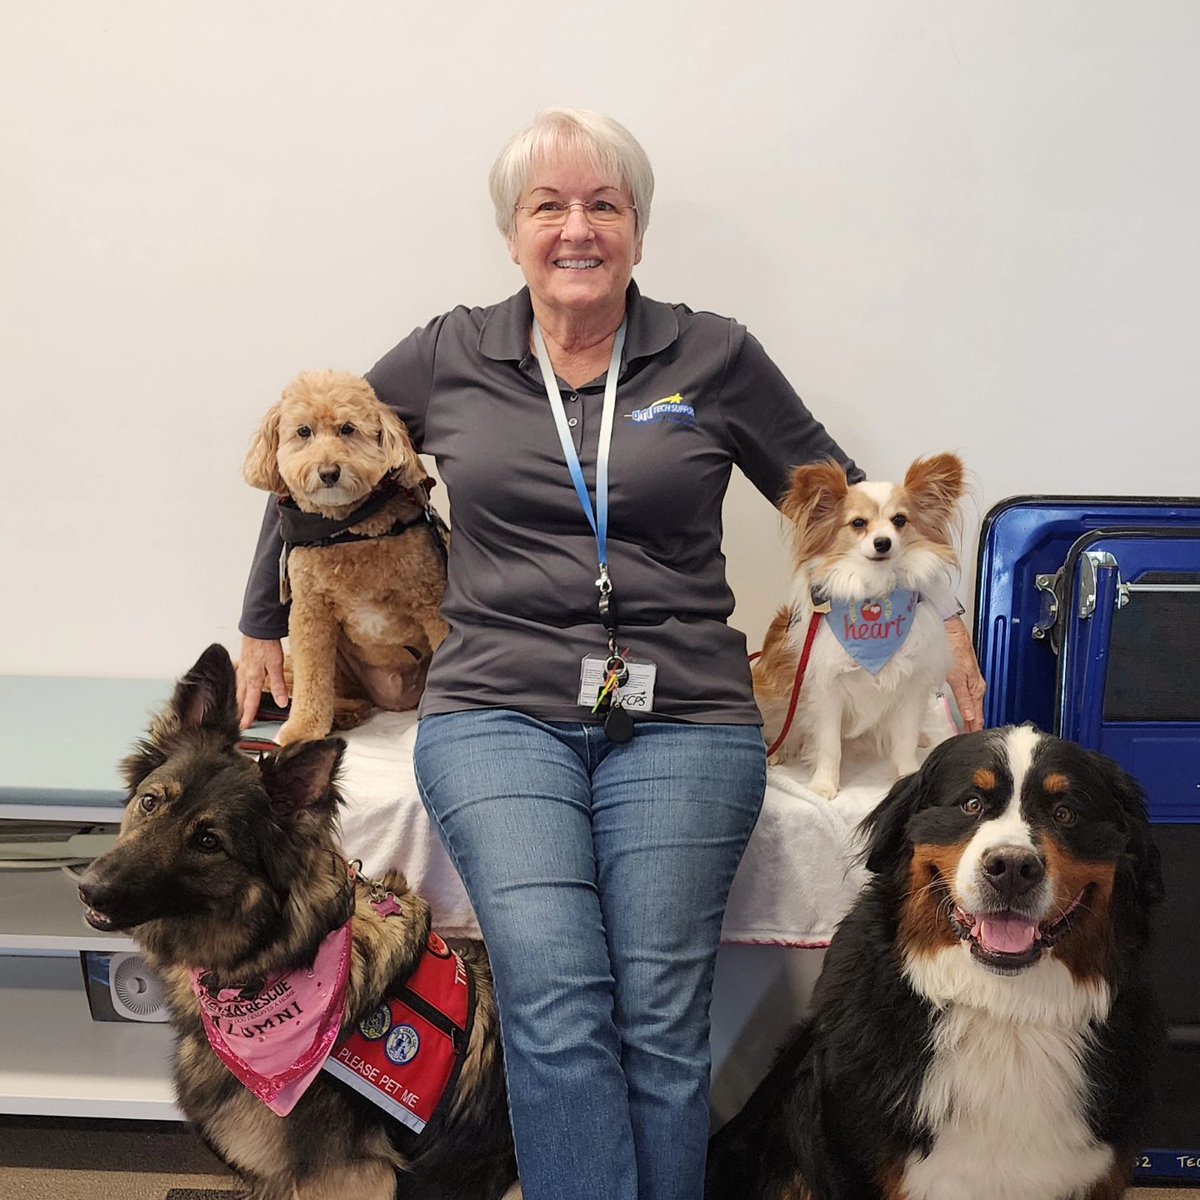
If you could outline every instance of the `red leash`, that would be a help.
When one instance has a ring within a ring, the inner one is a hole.
[[[811,616],[802,651],[797,667],[786,718],[779,735],[767,751],[768,759],[777,751],[789,732],[796,708],[801,688],[806,672],[814,639],[823,613],[815,610]],[[750,662],[761,655],[760,651],[750,656]]]

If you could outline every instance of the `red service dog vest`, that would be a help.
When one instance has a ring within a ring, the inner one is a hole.
[[[441,1100],[457,1076],[467,1045],[473,1013],[472,982],[463,962],[435,932],[430,934],[425,954],[414,973],[391,993],[326,1060],[322,1068],[372,1101],[418,1134],[436,1114]]]

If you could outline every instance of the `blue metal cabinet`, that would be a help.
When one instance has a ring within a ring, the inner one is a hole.
[[[975,613],[976,648],[988,688],[984,716],[989,726],[1028,721],[1113,757],[1143,783],[1163,864],[1168,896],[1159,914],[1151,967],[1169,1027],[1169,1045],[1158,1072],[1159,1107],[1152,1128],[1152,1147],[1137,1158],[1135,1177],[1200,1183],[1200,851],[1200,498],[1016,497],[997,505],[985,518],[980,544]]]
[[[988,686],[984,712],[988,726],[1030,721],[1045,730],[1055,730],[1058,667],[1055,581],[1079,539],[1092,531],[1149,526],[1200,529],[1200,498],[1140,498],[1024,496],[999,502],[985,517],[980,540],[976,585],[975,630],[977,652]]]
[[[1115,758],[1141,781],[1147,792],[1152,819],[1161,822],[1200,823],[1200,620],[1200,529],[1146,528],[1091,532],[1072,547],[1062,610],[1057,697],[1057,724],[1062,736]]]

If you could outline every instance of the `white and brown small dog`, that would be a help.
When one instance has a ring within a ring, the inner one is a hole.
[[[289,642],[293,677],[291,712],[278,737],[281,744],[327,736],[334,718],[334,698],[362,698],[384,709],[410,710],[420,699],[429,660],[448,630],[438,611],[444,594],[446,550],[438,519],[427,504],[426,474],[401,418],[379,401],[369,383],[354,374],[326,370],[303,373],[285,388],[280,401],[268,411],[247,455],[243,476],[253,486],[279,494],[281,527],[285,544],[284,587],[290,590]]]
[[[777,762],[801,754],[813,770],[809,788],[828,798],[839,790],[843,740],[871,733],[899,776],[914,772],[921,722],[930,697],[945,680],[951,657],[943,620],[953,605],[950,571],[957,563],[951,532],[964,491],[964,466],[956,455],[945,453],[914,461],[901,484],[871,481],[850,485],[842,467],[830,461],[797,467],[781,510],[792,526],[795,566],[791,603],[780,610],[768,629],[762,654],[752,666],[755,694],[764,719],[764,734]],[[799,696],[793,690],[815,612],[819,615]]]

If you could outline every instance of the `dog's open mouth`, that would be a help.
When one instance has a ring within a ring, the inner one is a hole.
[[[1000,971],[1015,972],[1034,964],[1046,950],[1055,945],[1070,930],[1073,915],[1080,906],[1087,891],[1085,887],[1060,917],[1050,921],[1036,922],[1026,915],[1010,910],[985,913],[969,913],[956,906],[950,916],[951,923],[960,938],[970,942],[971,955],[986,965]]]
[[[111,931],[117,927],[115,920],[106,914],[85,905],[85,918],[89,925],[100,931]]]

